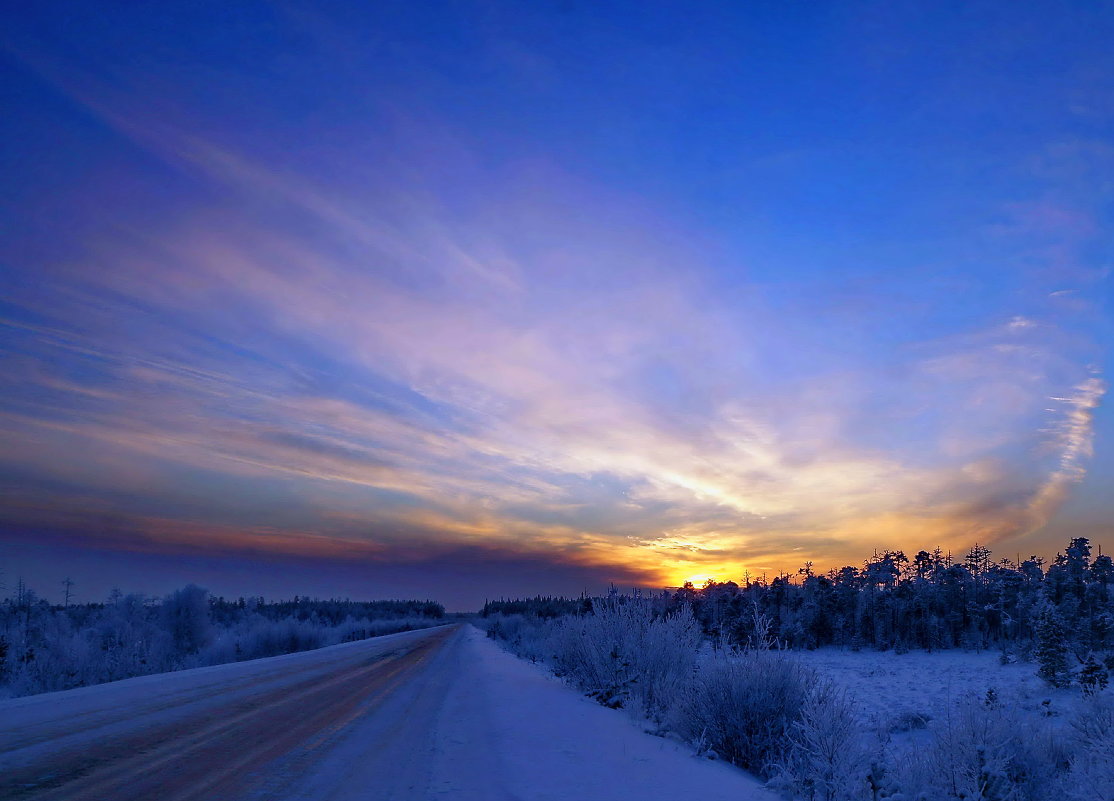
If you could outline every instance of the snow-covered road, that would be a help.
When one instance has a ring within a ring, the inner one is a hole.
[[[311,799],[321,801],[458,799],[482,801],[672,799],[695,792],[705,799],[772,801],[754,779],[728,766],[696,758],[687,747],[644,733],[626,715],[596,706],[544,672],[505,653],[470,625],[404,633],[300,654],[128,680],[105,685],[0,702],[0,798],[184,801],[188,799]]]

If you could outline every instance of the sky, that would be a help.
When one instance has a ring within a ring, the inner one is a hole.
[[[252,2],[87,3],[62,0],[8,9],[0,37],[0,475],[0,583],[23,579],[49,599],[71,575],[78,599],[102,599],[113,586],[158,595],[192,580],[224,595],[433,598],[465,611],[490,598],[735,579],[860,563],[877,550],[988,547],[999,557],[1055,554],[1077,535],[1114,549],[1114,423],[1106,400],[1114,339],[1114,8],[1098,2],[920,3]]]

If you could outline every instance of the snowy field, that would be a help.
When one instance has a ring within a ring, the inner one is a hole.
[[[931,652],[913,651],[905,653],[827,649],[793,652],[804,664],[830,679],[850,694],[864,722],[887,732],[897,732],[921,727],[917,720],[925,722],[946,713],[948,707],[975,701],[984,703],[990,690],[999,703],[1015,707],[1025,713],[1042,718],[1068,715],[1078,709],[1082,698],[1079,688],[1055,689],[1050,687],[1036,675],[1036,664],[1019,660],[1002,666],[997,651],[970,652],[955,650]]]

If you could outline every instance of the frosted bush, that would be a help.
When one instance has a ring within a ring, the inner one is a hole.
[[[278,655],[314,649],[327,644],[327,630],[311,622],[288,619],[274,621],[259,617],[241,623],[233,630],[219,637],[198,655],[196,664],[210,665]]]
[[[486,631],[488,636],[501,642],[514,653],[533,662],[553,663],[555,658],[551,644],[555,631],[555,624],[517,614],[505,615],[497,613],[474,620],[474,624]]]
[[[675,713],[675,724],[684,735],[737,765],[768,777],[785,759],[789,746],[788,734],[799,719],[817,677],[785,651],[748,650],[741,653],[718,656],[705,664],[682,697]]]
[[[343,642],[350,642],[390,634],[426,628],[443,623],[441,619],[411,616],[400,618],[374,619],[363,618],[355,619],[350,616],[335,627],[327,631],[326,644],[335,644]]]
[[[161,603],[151,603],[141,596],[114,593],[108,604],[56,607],[33,600],[18,606],[10,601],[0,603],[0,696],[20,696],[67,689],[148,674],[281,654],[440,624],[443,610],[429,602],[386,601],[374,602],[323,601],[279,602],[265,607],[272,615],[261,614],[262,603],[209,600],[205,590],[192,585],[168,595]],[[382,618],[340,616],[348,608],[387,615]],[[408,609],[420,614],[397,616]]]
[[[196,665],[213,665],[297,652],[394,633],[428,627],[442,622],[435,619],[415,617],[371,620],[348,617],[335,626],[328,626],[315,619],[301,620],[290,618],[271,620],[258,615],[253,615],[232,628],[220,632],[213,641],[200,652],[195,660]]]
[[[846,693],[829,682],[821,682],[808,693],[801,707],[799,715],[786,732],[786,750],[783,760],[773,767],[771,785],[780,790],[788,797],[810,801],[859,801],[873,798],[870,777],[878,755],[869,745],[854,711],[854,705]]]
[[[691,680],[702,638],[699,627],[687,606],[670,615],[655,615],[651,601],[641,599],[609,599],[597,603],[592,614],[565,618],[558,622],[548,645],[553,652],[553,663],[558,672],[570,678],[604,705],[615,707],[635,705],[652,718],[660,718],[671,706]]]
[[[908,798],[943,799],[968,799],[980,801],[1042,801],[1051,798],[1057,772],[1064,757],[1062,748],[1048,723],[1038,726],[1031,720],[1023,720],[1013,705],[1001,704],[988,706],[973,694],[930,725],[931,739],[928,746],[906,756],[899,766],[897,783]]]
[[[1060,797],[1068,801],[1110,801],[1114,796],[1114,705],[1109,696],[1100,696],[1071,723],[1072,733],[1070,768],[1063,781]]]

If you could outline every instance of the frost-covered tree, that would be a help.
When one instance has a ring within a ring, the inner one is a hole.
[[[184,654],[194,654],[207,643],[211,627],[209,614],[208,591],[193,583],[168,595],[163,601],[161,608],[163,624],[172,637],[175,647]]]
[[[1093,653],[1090,653],[1084,663],[1079,674],[1079,683],[1085,695],[1093,695],[1107,688],[1108,682],[1108,671],[1095,657]]]
[[[1066,687],[1071,679],[1068,664],[1068,649],[1065,625],[1059,611],[1047,603],[1038,615],[1036,622],[1037,645],[1035,655],[1038,665],[1038,675],[1054,687]]]

